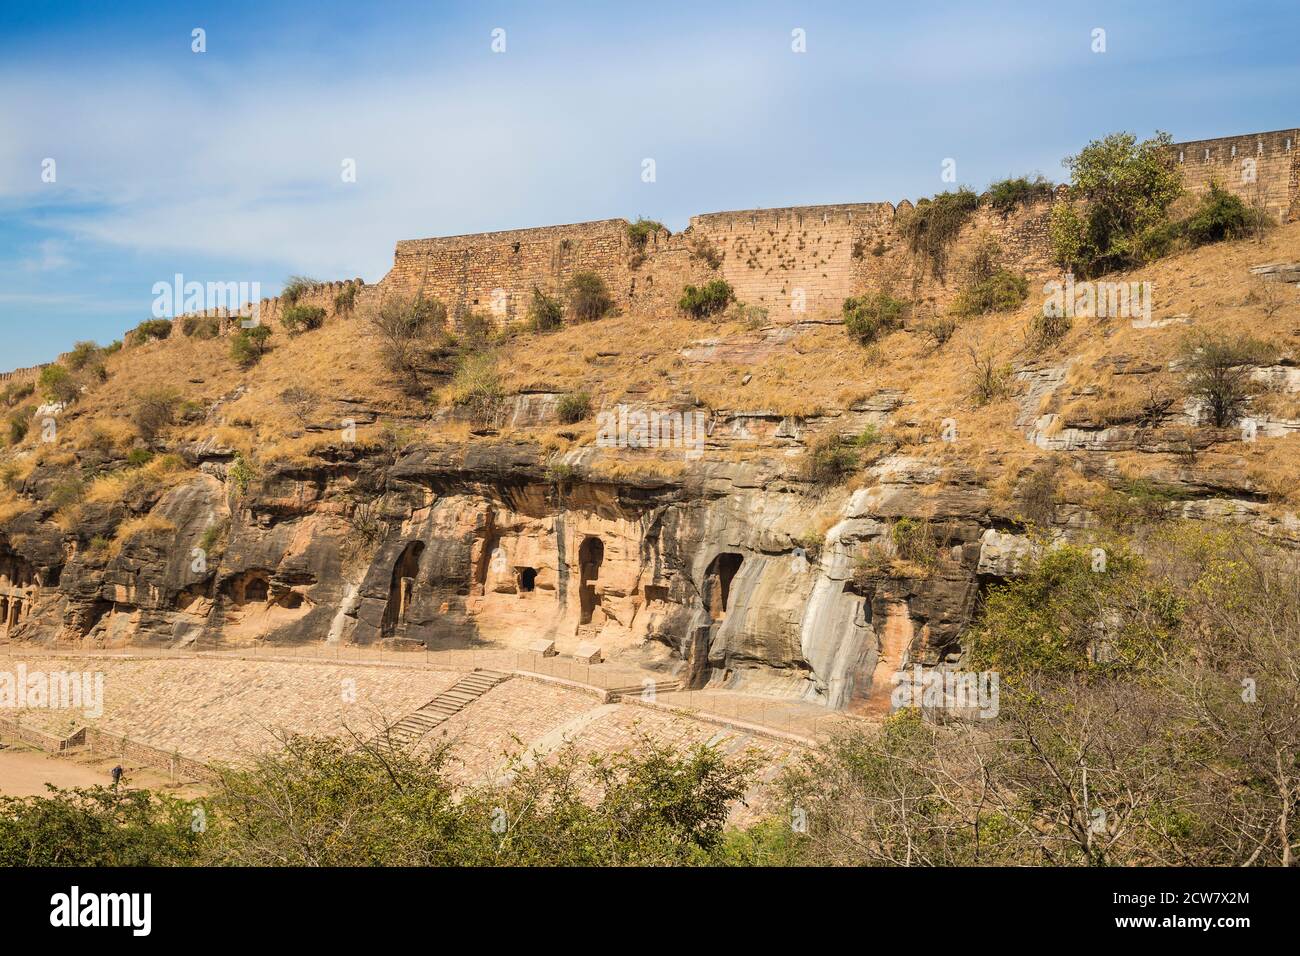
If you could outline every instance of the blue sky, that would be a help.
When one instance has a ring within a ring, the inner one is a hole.
[[[1118,128],[1190,139],[1300,126],[1299,3],[847,3],[453,4],[434,3],[4,3],[0,19],[0,370],[47,360],[82,338],[107,342],[150,315],[154,284],[180,273],[189,281],[260,281],[264,296],[275,294],[288,274],[381,279],[399,239],[642,214],[682,229],[692,214],[726,209],[913,198],[942,190],[941,162],[955,158],[959,182],[979,188],[1004,175],[1038,171],[1059,179],[1061,157]],[[791,30],[806,30],[807,53],[791,52]],[[1106,53],[1091,52],[1093,28],[1106,30]],[[191,52],[193,29],[206,30],[206,53]],[[491,52],[493,29],[505,29],[506,52]],[[655,159],[656,182],[642,182],[642,159]],[[356,183],[341,181],[343,160],[356,160]],[[45,158],[55,159],[56,182],[41,182]]]

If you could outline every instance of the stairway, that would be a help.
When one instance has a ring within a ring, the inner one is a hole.
[[[510,678],[512,674],[486,669],[477,668],[468,675],[411,714],[403,718],[391,728],[388,740],[381,740],[381,746],[387,746],[389,742],[401,746],[413,744],[428,734],[442,723],[494,687]]]

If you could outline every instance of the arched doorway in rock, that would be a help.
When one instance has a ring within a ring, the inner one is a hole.
[[[604,554],[603,542],[598,538],[593,536],[585,538],[579,548],[580,584],[579,594],[580,600],[580,624],[589,624],[599,603],[596,585]]]
[[[705,604],[711,619],[715,621],[723,620],[728,609],[732,582],[743,561],[743,555],[736,553],[721,553],[715,557],[706,570],[704,593]]]
[[[391,579],[389,596],[382,623],[382,632],[384,636],[389,636],[405,623],[412,602],[415,582],[419,568],[419,564],[425,545],[420,540],[407,543],[394,565]]]
[[[520,566],[515,568],[517,583],[517,589],[521,593],[534,591],[536,586],[537,568],[525,566]]]

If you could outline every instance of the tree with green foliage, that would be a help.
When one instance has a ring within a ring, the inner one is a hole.
[[[52,788],[49,795],[21,798],[0,796],[0,867],[74,866],[78,867],[179,866],[197,863],[203,840],[203,828],[194,825],[199,804],[141,790],[113,789],[101,787],[67,790]]]
[[[230,353],[233,360],[242,368],[248,368],[257,363],[270,348],[269,341],[272,331],[268,325],[260,324],[247,328],[240,328],[232,339]]]
[[[38,385],[42,395],[49,402],[67,403],[75,400],[80,393],[80,386],[73,374],[64,366],[56,364],[51,364],[42,369],[38,379]]]
[[[1170,208],[1182,191],[1182,178],[1171,147],[1171,137],[1164,132],[1140,143],[1131,133],[1116,133],[1088,144],[1079,154],[1065,158],[1072,177],[1066,200],[1053,208],[1050,232],[1054,253],[1060,264],[1084,278],[1139,265],[1153,256],[1151,245],[1168,222]]]

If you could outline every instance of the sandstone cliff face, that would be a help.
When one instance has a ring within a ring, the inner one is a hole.
[[[934,663],[960,651],[958,633],[993,560],[981,543],[992,519],[980,493],[962,490],[922,506],[946,521],[948,562],[925,579],[854,577],[858,553],[873,541],[887,547],[890,518],[921,509],[915,485],[931,477],[917,462],[889,458],[870,471],[870,487],[813,494],[790,474],[790,460],[759,457],[743,463],[695,463],[672,478],[602,477],[599,450],[579,452],[561,480],[548,473],[544,454],[535,444],[413,445],[394,460],[367,458],[268,474],[241,495],[210,473],[168,490],[150,509],[157,526],[128,539],[112,557],[73,544],[65,562],[58,536],[34,533],[4,547],[8,560],[44,577],[31,607],[9,637],[109,647],[145,643],[168,647],[337,642],[431,649],[487,645],[526,649],[539,640],[553,641],[560,654],[592,642],[608,657],[674,674],[696,687],[726,685],[853,708],[868,699],[885,644],[890,644],[890,671],[909,661]],[[817,514],[831,516],[829,530],[810,532]]]

